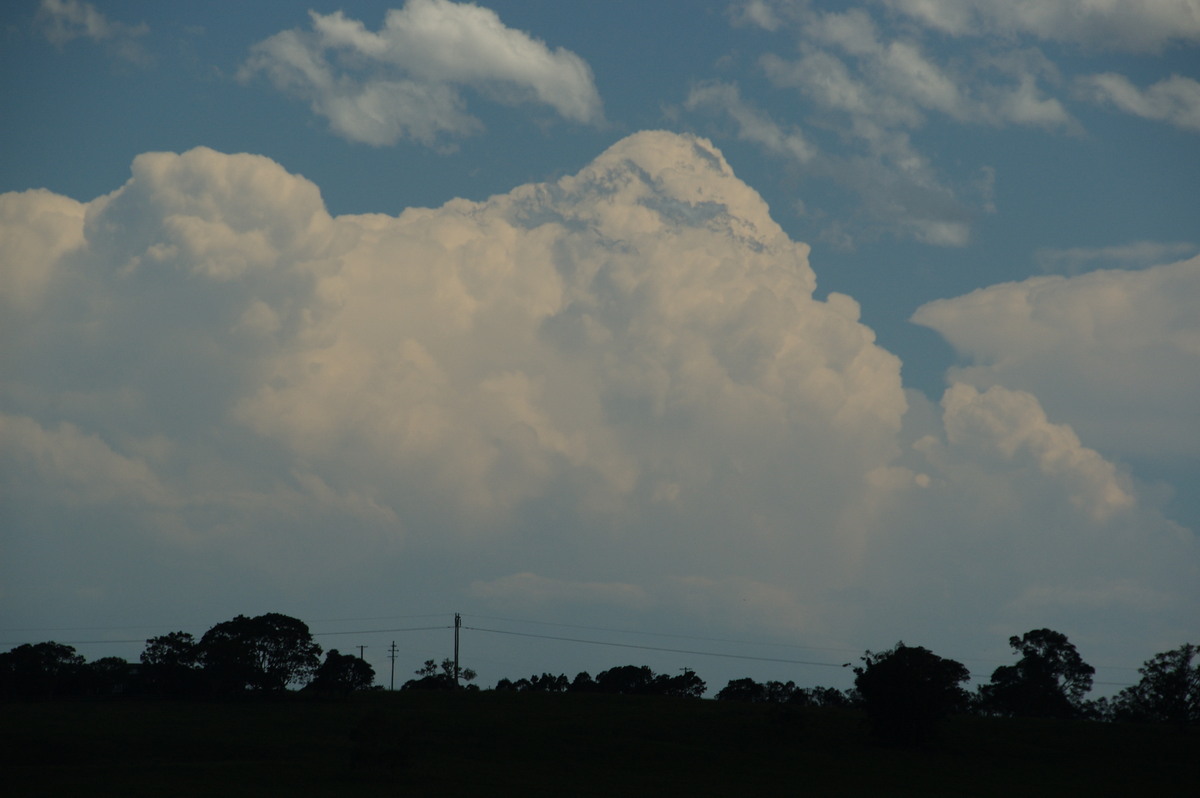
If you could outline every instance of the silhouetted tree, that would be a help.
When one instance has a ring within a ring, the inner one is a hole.
[[[655,678],[654,672],[647,666],[638,666],[628,665],[615,667],[598,673],[594,680],[597,692],[632,695],[649,693]]]
[[[678,676],[658,675],[652,685],[654,694],[685,698],[698,698],[703,696],[707,688],[706,682],[699,677],[695,672],[688,668],[684,668]]]
[[[203,676],[199,661],[199,651],[194,637],[189,633],[179,631],[148,639],[141,655],[141,680],[149,692],[175,696],[192,695],[200,690]]]
[[[446,658],[439,665],[435,660],[431,659],[425,661],[421,667],[414,672],[420,678],[406,682],[401,689],[406,690],[433,690],[454,689],[458,687],[459,683],[455,678],[455,666],[452,659]],[[477,674],[473,669],[459,667],[459,679],[469,682],[474,680]]]
[[[950,714],[964,710],[969,702],[969,695],[960,685],[970,679],[970,673],[961,663],[935,655],[923,647],[909,647],[900,642],[891,650],[875,653],[868,651],[862,658],[863,666],[854,668],[856,686],[865,712],[877,736],[887,742],[906,745],[921,743],[931,736],[939,720]]]
[[[1083,715],[1083,697],[1091,688],[1095,670],[1083,660],[1064,634],[1048,629],[1037,629],[1009,640],[1010,646],[1022,656],[1016,664],[997,668],[992,674],[991,681],[979,689],[979,706],[986,713],[1015,716],[1068,718]]]
[[[850,702],[845,693],[835,688],[828,687],[798,688],[793,681],[784,682],[772,681],[761,684],[749,678],[730,681],[715,697],[719,700],[726,700],[783,705],[829,707],[841,707],[848,706]]]
[[[251,618],[241,615],[212,627],[201,639],[198,645],[199,660],[203,667],[207,681],[217,692],[282,692],[291,684],[308,683],[319,664],[320,647],[314,642],[306,624],[298,619],[276,613],[268,613]]]
[[[591,675],[586,671],[582,671],[575,676],[569,688],[569,692],[595,692],[597,688],[595,681]]]
[[[805,694],[807,702],[812,705],[822,707],[845,707],[850,706],[852,702],[845,692],[831,687],[818,686],[800,691]]]
[[[670,676],[663,674],[656,674],[647,666],[626,665],[617,667],[601,672],[595,677],[593,689],[598,692],[632,695],[656,695],[680,697],[701,697],[706,689],[706,684],[690,669],[684,668],[678,676]]]
[[[84,658],[76,653],[73,647],[51,641],[41,643],[20,645],[0,655],[0,695],[11,697],[45,697],[78,694],[82,689],[83,683],[81,679],[84,667]]]
[[[570,687],[570,682],[564,673],[556,676],[548,673],[544,673],[540,676],[534,675],[528,678],[520,678],[514,682],[508,679],[501,679],[494,689],[501,691],[528,692],[548,692],[557,693],[566,692]]]
[[[1171,723],[1181,725],[1200,723],[1200,661],[1193,666],[1193,660],[1200,656],[1200,648],[1191,644],[1185,644],[1177,649],[1157,654],[1140,668],[1141,679],[1137,684],[1121,691],[1112,702],[1114,718],[1118,720]]]
[[[373,667],[362,659],[352,655],[344,655],[334,649],[328,652],[324,661],[317,669],[311,682],[304,689],[318,694],[335,695],[345,695],[358,690],[368,690],[374,682],[375,674]]]
[[[748,677],[729,681],[726,686],[716,693],[715,699],[723,701],[736,701],[748,703],[768,703],[766,686]]]
[[[82,668],[82,677],[85,693],[102,696],[130,694],[137,691],[139,681],[136,677],[137,666],[133,665],[120,657],[110,656],[87,662]]]

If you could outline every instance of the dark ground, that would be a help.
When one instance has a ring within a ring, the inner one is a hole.
[[[1166,727],[1076,722],[955,718],[943,724],[938,740],[913,751],[874,744],[858,712],[826,709],[792,710],[715,701],[582,694],[448,693],[362,693],[348,700],[277,699],[210,702],[138,699],[0,702],[0,794],[7,796],[322,796],[431,795],[609,796],[672,795],[707,796],[809,795],[820,796],[1119,796],[1195,794],[1200,776],[1200,734]]]

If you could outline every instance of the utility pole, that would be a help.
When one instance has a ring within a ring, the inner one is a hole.
[[[397,657],[397,647],[395,641],[392,641],[390,648],[388,649],[389,653],[388,655],[391,662],[391,667],[390,690],[394,692],[394,677],[395,661]]]
[[[455,687],[459,688],[459,676],[460,672],[459,663],[459,634],[461,626],[461,614],[456,612],[454,619],[454,673]]]
[[[355,647],[358,647],[360,650],[360,661],[364,661],[364,653],[363,655],[364,649],[368,646],[364,645],[359,645]]]

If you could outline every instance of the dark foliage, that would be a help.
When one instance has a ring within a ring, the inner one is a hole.
[[[458,679],[454,678],[456,667],[452,659],[447,658],[442,660],[439,667],[437,662],[431,659],[424,662],[423,666],[415,671],[418,679],[410,680],[402,685],[402,690],[448,690],[460,688],[462,681],[470,682],[476,678],[476,672],[469,668],[458,667]]]
[[[580,684],[584,689],[596,692],[627,695],[653,695],[683,697],[699,697],[703,695],[707,685],[690,669],[683,669],[679,675],[656,674],[647,666],[639,666],[627,665],[614,668],[598,673],[592,685]]]
[[[156,694],[178,697],[195,695],[201,692],[204,685],[197,643],[191,634],[179,631],[148,639],[141,655],[141,678],[145,691]]]
[[[979,706],[985,713],[1010,716],[1070,718],[1085,715],[1083,696],[1091,689],[1095,669],[1084,661],[1064,634],[1048,629],[1039,629],[1028,632],[1019,638],[1014,636],[1009,639],[1010,646],[1022,656],[1016,664],[997,668],[992,675],[990,683],[981,687],[979,693]]]
[[[528,678],[520,678],[514,682],[508,679],[501,679],[496,685],[494,689],[501,691],[526,692],[541,692],[558,693],[567,692],[572,685],[565,674],[553,675],[545,672],[541,676],[533,675]]]
[[[48,697],[80,694],[84,689],[84,658],[76,653],[73,647],[51,641],[33,644],[24,644],[0,655],[0,695],[8,697]]]
[[[964,711],[969,703],[969,695],[960,685],[970,679],[969,671],[961,663],[940,657],[922,647],[909,647],[901,642],[888,651],[873,653],[868,651],[862,658],[863,666],[855,668],[855,683],[863,708],[878,738],[891,744],[912,745],[924,742],[932,736],[938,721],[953,713]]]
[[[351,655],[345,655],[334,649],[328,652],[325,660],[316,671],[312,680],[304,689],[315,694],[344,696],[356,691],[370,689],[374,682],[375,674],[373,667],[362,659]]]
[[[583,693],[596,691],[596,682],[588,672],[584,671],[577,674],[575,678],[573,679],[569,688],[571,692],[578,692]]]
[[[1124,689],[1114,699],[1111,706],[1112,716],[1118,720],[1171,723],[1181,726],[1200,723],[1200,662],[1192,664],[1200,654],[1200,648],[1191,644],[1185,644],[1177,649],[1157,654],[1140,668],[1141,679],[1136,685]]]
[[[83,691],[86,695],[109,696],[132,694],[141,691],[139,667],[119,657],[106,657],[84,664],[82,672]]]
[[[792,682],[769,681],[765,683],[759,683],[749,678],[744,678],[730,681],[715,697],[719,700],[782,705],[825,707],[845,707],[850,705],[850,700],[846,693],[831,687],[799,688]]]
[[[201,639],[198,645],[198,659],[204,670],[206,683],[216,693],[225,694],[249,691],[275,693],[284,691],[289,685],[308,683],[318,666],[321,649],[313,640],[307,625],[300,620],[276,613],[268,613],[251,618],[241,615],[212,627]]]

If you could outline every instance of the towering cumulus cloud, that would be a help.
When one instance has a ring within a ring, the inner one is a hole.
[[[134,602],[162,578],[201,589],[213,576],[300,594],[348,577],[409,602],[436,589],[501,607],[522,601],[549,615],[573,604],[700,618],[717,629],[757,627],[858,644],[915,629],[967,638],[1106,606],[1106,618],[1135,619],[1150,636],[1177,622],[1195,594],[1195,554],[1187,534],[1163,520],[1119,471],[1023,390],[953,386],[926,430],[905,429],[909,406],[897,358],[878,346],[852,298],[834,293],[819,300],[806,246],[789,239],[709,141],[648,131],[620,141],[578,174],[490,198],[389,215],[329,216],[316,186],[262,157],[197,150],[140,155],[125,186],[86,205],[42,191],[0,196],[0,276],[5,304],[0,419],[4,535],[18,543],[4,563],[5,592],[57,602]],[[974,608],[947,621],[947,601]],[[953,305],[933,320],[951,330]]]

